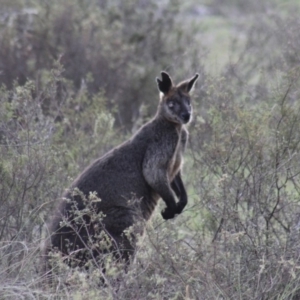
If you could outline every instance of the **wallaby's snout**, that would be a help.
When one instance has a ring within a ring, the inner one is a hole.
[[[180,117],[182,120],[184,124],[185,124],[189,122],[191,117],[191,113],[189,112],[182,112],[180,115]]]

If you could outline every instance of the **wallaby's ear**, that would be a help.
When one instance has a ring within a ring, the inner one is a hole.
[[[168,73],[167,73],[163,71],[161,73],[162,80],[161,80],[157,77],[156,79],[158,86],[159,91],[163,93],[165,96],[168,93],[173,85],[172,79],[171,78]]]
[[[193,89],[194,85],[197,80],[199,76],[199,75],[197,72],[194,77],[181,83],[177,86],[179,89],[183,90],[188,93],[190,93]]]

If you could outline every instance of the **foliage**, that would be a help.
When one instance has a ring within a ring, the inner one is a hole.
[[[248,299],[273,299],[285,293],[291,297],[297,284],[298,249],[299,179],[300,170],[299,163],[299,126],[300,110],[299,103],[294,101],[293,96],[298,94],[299,72],[293,72],[289,77],[280,79],[280,85],[261,103],[253,105],[250,98],[237,102],[230,92],[230,82],[223,79],[209,83],[211,88],[209,95],[211,104],[205,124],[209,131],[205,140],[193,145],[195,177],[199,179],[194,183],[201,201],[195,204],[203,211],[202,228],[203,234],[209,238],[212,248],[204,253],[204,257],[210,254],[214,258],[202,260],[209,261],[212,279],[218,286],[219,294],[229,298],[238,297]],[[203,134],[200,129],[195,140],[201,140]],[[286,285],[290,285],[289,292]]]
[[[27,79],[42,80],[43,71],[53,67],[53,62],[59,60],[65,70],[64,77],[71,81],[77,92],[83,85],[87,90],[88,95],[94,94],[104,89],[108,100],[108,108],[117,107],[116,121],[119,125],[130,129],[139,114],[139,108],[143,101],[152,107],[152,113],[156,103],[150,102],[156,95],[154,90],[148,88],[159,71],[158,66],[168,67],[177,56],[184,51],[185,42],[190,36],[183,35],[179,25],[175,24],[176,17],[179,13],[179,5],[176,0],[171,0],[166,6],[158,5],[155,0],[146,2],[138,0],[123,2],[118,0],[110,1],[79,0],[73,1],[54,1],[32,0],[26,6],[16,10],[12,13],[4,13],[0,33],[0,66],[3,76],[0,77],[0,83],[4,83],[8,88],[12,88],[15,79],[22,85]]]
[[[31,0],[26,3],[15,0],[0,3],[0,184],[0,299],[257,299],[299,299],[299,241],[300,145],[299,62],[298,47],[300,27],[298,19],[299,7],[277,5],[275,1],[231,1],[226,5],[220,1],[209,1],[209,13],[199,18],[175,1],[158,3],[154,1],[50,1]],[[136,259],[126,270],[107,255],[105,274],[92,264],[87,271],[81,268],[70,269],[59,256],[54,256],[57,269],[50,284],[40,271],[41,263],[38,259],[50,212],[65,188],[90,162],[129,137],[128,131],[134,130],[150,117],[158,100],[154,79],[163,68],[180,79],[200,71],[200,79],[194,95],[194,120],[190,126],[190,145],[185,157],[183,177],[188,189],[189,204],[181,215],[166,222],[156,213],[139,244]],[[208,62],[203,63],[206,43],[212,31],[208,22],[218,19],[226,24],[227,36],[233,36],[227,58],[217,75]]]
[[[38,251],[42,236],[43,227],[51,209],[65,187],[69,185],[71,177],[76,176],[79,170],[100,154],[99,147],[103,152],[115,144],[110,140],[118,141],[117,133],[112,130],[114,120],[112,116],[105,108],[105,100],[101,94],[96,95],[89,100],[83,92],[72,96],[73,91],[65,90],[67,96],[62,99],[58,99],[59,83],[65,81],[61,76],[62,69],[59,65],[45,76],[45,86],[43,90],[38,90],[30,80],[23,86],[15,85],[10,91],[3,87],[1,91],[0,113],[1,117],[0,130],[1,134],[0,161],[0,198],[1,208],[0,217],[1,231],[0,235],[1,243],[1,267],[0,279],[4,287],[13,283],[14,276],[20,280],[28,276],[33,278],[38,275],[39,265],[35,263],[39,255]],[[75,143],[80,138],[81,145]],[[26,293],[25,287],[20,293]],[[71,121],[67,118],[72,115]],[[26,264],[22,265],[25,258]],[[87,122],[82,122],[83,118]]]

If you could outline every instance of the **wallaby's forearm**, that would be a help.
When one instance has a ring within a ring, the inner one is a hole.
[[[144,167],[144,176],[147,182],[156,193],[160,195],[160,196],[166,204],[166,208],[162,211],[162,215],[164,219],[169,219],[174,217],[176,213],[177,207],[175,196],[170,185],[167,174],[166,175],[166,170],[162,169],[153,169],[148,165]]]
[[[179,200],[178,204],[177,202],[176,213],[179,214],[182,212],[188,201],[187,195],[181,176],[180,172],[179,172],[174,179],[171,184],[171,186]]]

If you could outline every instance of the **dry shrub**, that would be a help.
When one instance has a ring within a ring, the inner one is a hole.
[[[98,268],[91,266],[89,272],[81,269],[71,269],[57,257],[59,269],[54,275],[54,284],[50,287],[43,274],[36,272],[40,265],[37,259],[43,226],[52,206],[72,180],[88,163],[125,139],[120,125],[130,128],[141,123],[140,116],[148,118],[150,98],[158,99],[153,79],[162,68],[174,68],[177,77],[202,63],[196,61],[203,55],[201,43],[191,38],[191,28],[197,28],[197,23],[175,30],[177,8],[157,7],[154,2],[132,1],[126,4],[115,1],[66,1],[62,4],[55,1],[50,5],[35,0],[31,6],[38,8],[38,12],[9,14],[10,22],[1,21],[0,57],[1,69],[6,75],[0,77],[5,86],[0,89],[0,265],[0,296],[5,299],[77,299],[299,299],[299,208],[300,177],[299,155],[300,127],[298,45],[300,29],[296,9],[287,14],[273,5],[266,5],[268,13],[251,1],[251,12],[233,20],[243,34],[243,42],[232,44],[232,58],[217,77],[208,70],[201,70],[201,79],[196,90],[194,121],[191,125],[190,147],[186,156],[184,179],[188,188],[189,203],[183,214],[167,222],[162,221],[159,214],[155,214],[139,247],[136,259],[125,273],[109,259],[105,284],[98,280],[103,275]]]

